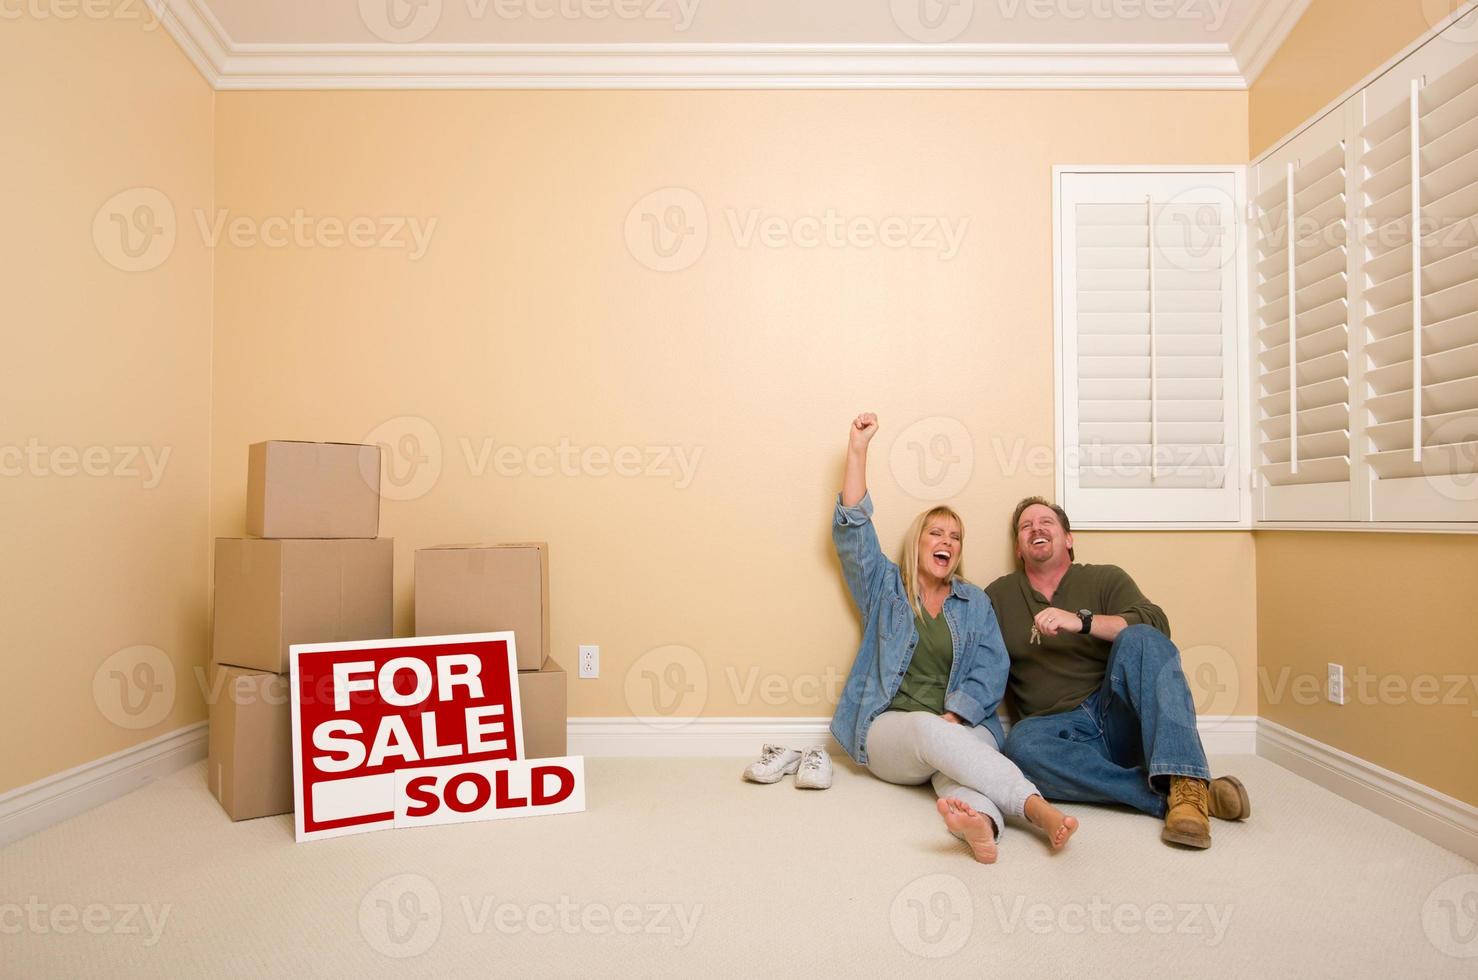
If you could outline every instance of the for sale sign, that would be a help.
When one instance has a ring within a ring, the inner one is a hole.
[[[302,841],[386,828],[581,811],[584,807],[583,758],[525,759],[513,632],[497,633],[322,644],[298,644],[291,647],[291,692],[296,838]]]

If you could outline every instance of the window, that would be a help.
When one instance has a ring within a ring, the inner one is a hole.
[[[1422,523],[1478,521],[1478,56],[1469,45],[1430,42],[1256,164],[1252,178],[1254,341],[1254,409],[1257,469],[1254,515],[1259,520]]]
[[[1237,234],[1242,175],[1235,167],[1220,170],[1129,172],[1058,169],[1057,203],[1058,498],[1078,526],[1233,525],[1244,519],[1239,354],[1242,263]]]
[[[1256,378],[1251,412],[1257,439],[1257,500],[1262,514],[1277,512],[1306,519],[1348,520],[1350,504],[1350,381],[1346,173],[1347,153],[1341,120],[1329,117],[1336,124],[1313,127],[1259,167],[1252,190],[1253,288],[1252,346]]]

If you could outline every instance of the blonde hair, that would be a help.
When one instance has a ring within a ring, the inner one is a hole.
[[[907,599],[916,616],[922,617],[923,613],[918,586],[918,574],[919,540],[930,521],[937,517],[946,517],[956,521],[961,537],[961,545],[950,581],[965,581],[962,571],[965,525],[959,514],[951,507],[940,505],[922,512],[911,523],[904,539],[900,564]]]

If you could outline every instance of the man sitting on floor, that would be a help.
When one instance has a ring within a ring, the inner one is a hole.
[[[996,580],[985,589],[993,604],[1010,658],[1009,688],[1018,719],[1008,734],[1004,751],[1049,800],[1124,804],[1164,820],[1164,842],[1205,849],[1211,845],[1209,816],[1232,820],[1248,818],[1251,807],[1245,789],[1235,777],[1211,778],[1197,729],[1195,709],[1165,613],[1142,594],[1129,575],[1116,566],[1076,564],[1070,521],[1063,509],[1037,496],[1018,503],[1012,521],[1020,569]]]

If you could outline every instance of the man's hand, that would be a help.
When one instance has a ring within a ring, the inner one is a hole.
[[[877,416],[873,413],[861,413],[854,419],[849,430],[849,451],[865,451],[878,430],[878,423]]]
[[[1055,636],[1062,632],[1073,634],[1082,632],[1082,621],[1076,613],[1052,607],[1048,607],[1034,617],[1034,622],[1037,629],[1043,636]]]
[[[963,720],[952,712],[946,710],[940,717],[945,721],[954,724],[963,724]]]

